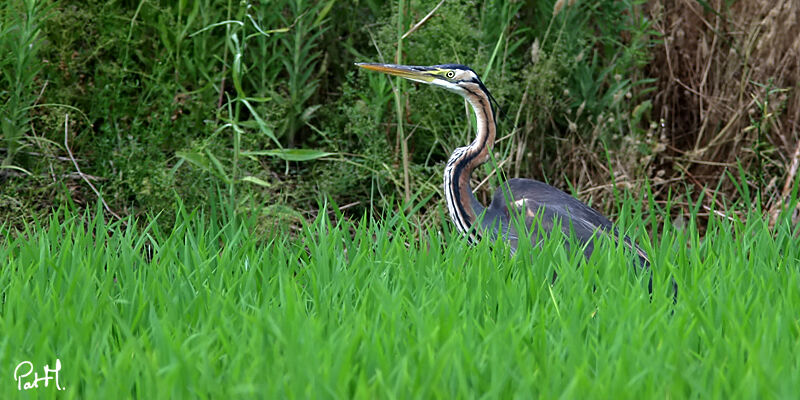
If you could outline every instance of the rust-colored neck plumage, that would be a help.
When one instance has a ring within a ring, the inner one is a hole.
[[[464,97],[470,104],[475,112],[477,125],[477,134],[475,139],[469,146],[457,148],[450,157],[444,173],[444,190],[446,202],[452,219],[458,230],[465,234],[469,235],[470,239],[475,240],[478,233],[470,230],[476,220],[484,211],[484,206],[478,202],[473,193],[469,182],[471,174],[474,169],[488,160],[490,151],[493,147],[496,135],[496,127],[495,118],[488,93],[482,84],[470,83],[462,86],[466,91]]]

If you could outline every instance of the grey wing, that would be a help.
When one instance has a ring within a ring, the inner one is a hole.
[[[532,230],[533,240],[547,235],[560,224],[562,232],[568,237],[572,234],[580,243],[585,244],[584,253],[588,259],[594,248],[594,238],[599,234],[609,235],[616,241],[620,241],[620,235],[613,223],[597,211],[564,192],[539,181],[528,179],[510,179],[505,186],[505,190],[498,188],[487,211],[490,223],[500,221],[505,235],[512,241],[512,247],[516,248],[517,237],[510,222],[512,215],[509,211],[510,208],[524,213],[527,228]],[[623,243],[634,251],[639,258],[641,267],[646,268],[649,264],[647,254],[628,237],[622,236]],[[536,217],[540,217],[539,223],[534,225]],[[510,194],[510,200],[505,200]]]

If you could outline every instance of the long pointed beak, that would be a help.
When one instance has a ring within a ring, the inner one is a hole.
[[[371,63],[356,63],[355,65],[362,68],[404,78],[407,79],[423,83],[430,83],[434,81],[435,77],[421,67],[389,64]]]

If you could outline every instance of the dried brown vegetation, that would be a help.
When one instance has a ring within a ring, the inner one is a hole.
[[[683,191],[687,184],[707,192],[718,188],[725,196],[707,196],[704,201],[707,208],[724,197],[737,196],[737,189],[725,175],[726,171],[739,175],[737,162],[746,174],[751,193],[760,192],[764,210],[770,212],[773,221],[794,186],[800,152],[800,53],[800,0],[752,0],[735,2],[729,6],[722,0],[700,1],[657,1],[649,10],[654,26],[663,36],[663,41],[653,54],[655,58],[646,74],[658,78],[658,92],[654,99],[656,116],[660,119],[667,148],[659,157],[660,179],[678,178]]]

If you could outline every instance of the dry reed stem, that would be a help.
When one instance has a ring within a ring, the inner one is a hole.
[[[417,23],[410,28],[404,35],[402,35],[401,39],[405,39],[428,21],[446,0],[441,0],[430,12]]]
[[[107,212],[113,216],[118,220],[125,222],[121,217],[110,208],[103,198],[102,194],[98,191],[85,174],[81,171],[79,166],[69,146],[68,136],[68,128],[69,118],[68,114],[65,114],[64,133],[64,144],[67,151],[70,159],[75,167],[77,172],[82,179],[88,184],[91,189],[102,203]]]

